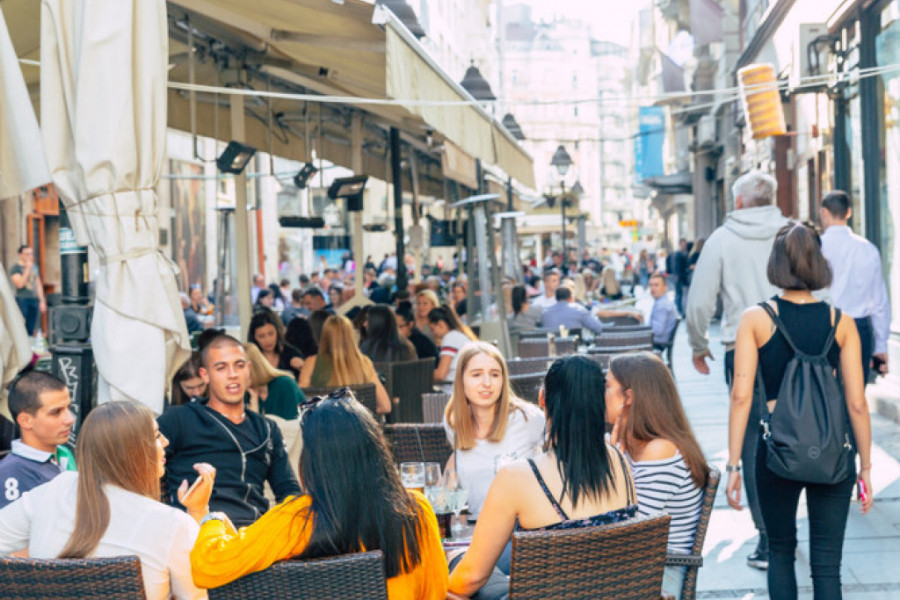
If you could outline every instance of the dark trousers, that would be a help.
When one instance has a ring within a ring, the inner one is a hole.
[[[767,447],[758,436],[756,478],[762,512],[769,534],[769,566],[767,575],[769,595],[772,600],[793,600],[797,598],[797,585],[794,567],[797,539],[796,516],[800,493],[805,487],[809,526],[809,555],[815,600],[838,600],[842,597],[840,571],[844,535],[855,476],[834,485],[810,484],[784,479],[776,475],[766,467]]]
[[[872,357],[874,350],[874,332],[872,326],[870,317],[865,317],[855,320],[860,338],[864,380],[864,386],[868,381]]]
[[[24,298],[16,296],[16,302],[22,312],[25,322],[28,335],[33,335],[35,330],[39,313],[39,302],[37,298],[32,298],[26,297]]]
[[[743,481],[746,492],[746,498],[754,525],[759,533],[759,548],[765,550],[768,543],[767,530],[761,511],[755,471],[757,442],[760,438],[759,409],[755,395],[748,420],[743,443],[741,458],[743,466]],[[730,392],[734,377],[734,350],[727,350],[725,356],[725,378]]]

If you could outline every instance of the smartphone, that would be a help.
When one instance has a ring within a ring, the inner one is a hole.
[[[885,368],[886,362],[879,356],[872,356],[872,371],[877,374],[881,375],[885,374]]]
[[[861,503],[865,503],[868,498],[868,491],[864,482],[862,479],[859,479],[857,484],[858,490],[858,498]]]
[[[189,488],[185,494],[182,499],[183,500],[189,497],[196,488],[198,487],[202,480],[202,476],[198,476],[197,478]]]

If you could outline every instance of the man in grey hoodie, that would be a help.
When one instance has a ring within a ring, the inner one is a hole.
[[[767,263],[776,234],[788,221],[774,203],[777,185],[773,177],[758,171],[750,171],[736,180],[732,189],[735,200],[735,209],[727,214],[724,224],[715,230],[706,241],[695,268],[687,301],[686,318],[689,342],[693,352],[693,363],[698,372],[707,375],[710,371],[705,358],[714,359],[709,349],[707,330],[717,304],[717,297],[721,294],[723,305],[721,340],[725,347],[725,378],[730,389],[734,372],[734,344],[741,315],[744,310],[777,294],[778,290],[768,282]],[[755,474],[755,452],[758,433],[754,428],[755,419],[750,419],[742,453],[747,499],[755,525],[759,532],[759,541],[756,551],[748,557],[748,565],[762,569],[768,568],[768,548],[766,532],[759,507]]]

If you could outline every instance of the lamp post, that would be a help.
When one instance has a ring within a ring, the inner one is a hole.
[[[566,222],[565,209],[566,199],[565,182],[564,177],[572,163],[572,159],[566,150],[563,145],[559,145],[553,156],[550,165],[555,168],[560,177],[562,191],[560,204],[562,224],[561,231],[562,235],[561,244],[562,248],[563,264],[565,264],[566,258]]]

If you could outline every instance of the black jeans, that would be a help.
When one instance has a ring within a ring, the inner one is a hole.
[[[755,393],[745,433],[741,456],[743,467],[743,480],[746,491],[746,498],[754,525],[759,533],[759,549],[765,550],[768,544],[767,529],[761,511],[755,471],[754,466],[756,462],[757,443],[760,437],[759,410]],[[734,350],[727,350],[725,356],[725,374],[726,382],[730,390],[732,386],[734,375]]]
[[[40,314],[39,307],[39,300],[35,297],[17,297],[15,299],[23,315],[25,322],[27,332],[30,337],[34,334]]]
[[[793,600],[797,598],[797,586],[794,566],[797,541],[796,516],[800,493],[805,487],[806,493],[810,540],[809,556],[815,600],[839,600],[841,596],[840,568],[844,535],[855,476],[834,485],[810,484],[784,479],[776,475],[766,467],[767,448],[760,438],[758,442],[756,468],[756,478],[762,512],[769,535],[768,589],[771,600]]]
[[[874,334],[870,317],[864,317],[859,319],[855,319],[856,324],[860,338],[864,380],[864,385],[868,383],[871,361],[874,350]]]

